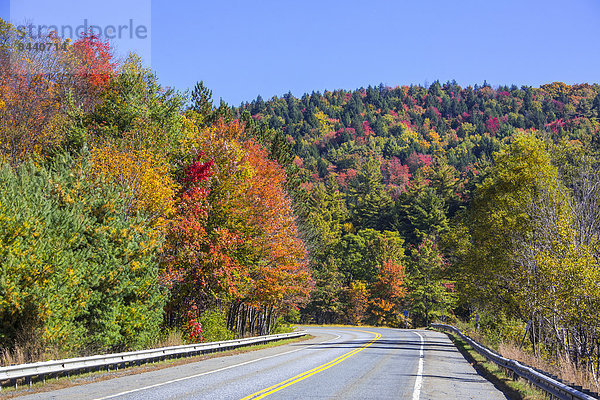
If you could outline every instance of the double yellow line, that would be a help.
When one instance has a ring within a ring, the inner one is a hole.
[[[354,330],[368,333],[376,335],[373,339],[364,345],[340,356],[329,362],[295,376],[279,383],[245,397],[240,400],[261,399],[267,396],[305,379],[309,377],[325,370],[339,363],[365,349],[370,346],[381,337],[381,334],[375,332],[360,330]]]

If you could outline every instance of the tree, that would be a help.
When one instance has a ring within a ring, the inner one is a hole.
[[[345,319],[349,325],[360,325],[365,321],[368,302],[368,292],[365,283],[358,281],[352,281],[346,291],[347,301],[346,302],[347,306],[345,312]]]
[[[124,198],[124,215],[130,215],[142,210],[146,212],[150,219],[154,220],[160,225],[164,225],[164,219],[169,217],[174,212],[175,196],[178,186],[169,174],[170,167],[164,158],[147,150],[133,148],[129,146],[118,147],[109,143],[104,146],[95,148],[91,152],[92,175],[97,178],[105,180],[121,187]]]
[[[203,81],[199,81],[201,82],[196,83],[191,95],[191,109],[199,114],[205,118],[209,116],[212,111],[213,107],[212,100],[212,90],[205,87]]]
[[[398,227],[403,231],[412,243],[416,243],[425,236],[445,232],[448,228],[447,206],[443,198],[422,178],[418,178],[413,181],[405,195],[401,196],[397,202],[398,215],[399,219]]]
[[[389,194],[385,191],[380,170],[380,164],[375,158],[371,158],[361,165],[361,168],[355,178],[350,182],[350,195],[349,199],[352,218],[357,228],[368,228],[381,229],[385,226],[384,221],[385,216],[388,209],[392,203]]]
[[[326,323],[332,323],[339,319],[344,310],[343,298],[343,286],[342,277],[337,266],[338,261],[333,257],[329,256],[325,261],[316,263],[313,267],[312,271],[312,276],[315,282],[315,286],[310,295],[310,299],[303,311],[314,316],[314,320],[317,324]]]
[[[444,279],[445,262],[433,237],[425,237],[418,247],[412,252],[409,274],[408,293],[408,299],[411,306],[411,311],[413,322],[415,326],[427,326],[432,322],[434,318],[439,317],[444,313],[448,314],[454,307],[456,303],[456,297],[453,291],[454,287],[452,283]]]
[[[460,273],[459,284],[461,288],[474,302],[493,303],[516,315],[527,316],[527,311],[520,308],[518,298],[524,277],[522,268],[514,262],[516,238],[521,237],[531,230],[531,221],[526,205],[531,203],[542,182],[550,182],[557,173],[542,142],[532,134],[523,134],[515,137],[513,142],[495,156],[495,163],[488,175],[477,189],[473,204],[466,217],[466,223],[468,227],[472,245],[467,256],[459,262]]]
[[[17,344],[30,351],[51,348],[75,354],[79,352],[113,351],[126,348],[141,348],[156,340],[161,319],[164,296],[157,282],[158,265],[155,258],[162,242],[160,232],[147,222],[143,210],[126,216],[122,213],[123,199],[118,186],[91,178],[88,161],[61,156],[46,166],[37,166],[30,162],[23,163],[16,171],[4,164],[0,172],[0,228],[1,234],[0,267],[0,322],[2,326],[0,340],[8,349]],[[29,357],[37,358],[42,355],[29,353]]]
[[[536,334],[531,333],[531,340],[537,353],[543,343],[565,357],[579,363],[586,363],[593,354],[593,346],[597,317],[597,306],[600,302],[597,286],[599,276],[597,267],[599,258],[597,247],[600,231],[598,227],[598,185],[600,181],[596,167],[585,157],[576,157],[576,171],[569,171],[569,166],[561,165],[562,173],[551,181],[539,181],[539,191],[526,208],[531,220],[531,229],[519,239],[513,259],[516,264],[521,266],[526,277],[520,298],[522,308],[539,327]]]
[[[180,205],[169,235],[165,275],[177,277],[183,274],[183,290],[178,291],[171,308],[178,314],[195,304],[200,312],[221,303],[229,304],[228,326],[242,336],[248,328],[253,333],[266,333],[270,330],[273,316],[282,308],[295,306],[307,295],[309,274],[306,267],[306,251],[297,231],[291,200],[284,187],[286,178],[284,170],[276,161],[269,159],[268,152],[251,138],[242,123],[221,118],[217,123],[191,132],[186,144],[192,154],[196,153],[198,159],[185,168],[181,178],[184,190],[180,195]]]
[[[372,316],[371,318],[377,325],[402,326],[402,317],[400,311],[400,302],[403,298],[405,294],[405,272],[403,266],[393,261],[385,261],[378,267],[376,280],[369,287],[370,296],[369,307]]]
[[[348,234],[344,235],[337,245],[332,249],[332,253],[337,255],[340,260],[339,268],[344,277],[345,282],[348,286],[353,280],[360,280],[366,282],[373,282],[377,275],[377,268],[385,262],[403,263],[404,257],[404,251],[403,247],[404,241],[398,233],[389,231],[380,232],[372,229],[359,230],[356,234]]]
[[[254,228],[259,230],[259,234],[255,236],[253,245],[261,250],[263,262],[258,271],[258,275],[255,279],[256,291],[252,294],[255,298],[278,306],[283,301],[294,301],[297,295],[307,294],[305,285],[309,276],[306,266],[306,250],[303,243],[299,238],[291,199],[285,190],[285,174],[282,168],[275,161],[269,160],[267,152],[252,141],[246,143],[249,161],[255,172],[252,178],[250,187],[247,194],[249,212],[247,217]]]
[[[321,183],[317,183],[313,188],[304,206],[307,209],[304,218],[308,230],[307,235],[310,244],[313,246],[315,255],[326,250],[330,246],[336,242],[341,236],[343,232],[343,225],[346,221],[348,217],[348,213],[344,199],[344,196],[340,193],[338,183],[332,178],[325,184]]]
[[[182,115],[184,102],[184,98],[173,90],[160,87],[156,76],[148,69],[144,67],[139,56],[131,54],[126,59],[116,75],[106,86],[93,111],[87,114],[84,120],[87,129],[93,135],[91,139],[98,137],[104,139],[124,139],[137,148],[142,148],[171,157],[178,151],[184,135],[189,127],[183,125],[187,121]]]
[[[0,156],[3,161],[7,161],[15,168],[22,162],[30,158],[40,159],[56,150],[60,145],[63,138],[63,127],[65,123],[65,105],[61,103],[59,94],[62,89],[53,70],[62,68],[61,58],[55,51],[41,52],[18,52],[18,45],[39,45],[38,41],[30,42],[22,38],[12,25],[0,20],[0,82]],[[48,38],[49,43],[60,45],[55,38]]]
[[[113,60],[113,52],[108,41],[101,41],[90,29],[90,32],[86,32],[82,37],[73,43],[70,56],[67,61],[68,67],[73,75],[73,79],[70,83],[69,88],[78,105],[87,111],[92,110],[98,99],[100,94],[107,86],[115,74],[116,63]]]

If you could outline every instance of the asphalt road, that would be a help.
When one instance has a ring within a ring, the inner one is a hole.
[[[20,398],[25,399],[149,399],[299,399],[503,399],[507,398],[489,382],[477,374],[444,334],[429,331],[369,328],[306,327],[315,339],[295,343],[158,370]]]

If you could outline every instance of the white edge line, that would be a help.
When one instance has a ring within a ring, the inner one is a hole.
[[[218,369],[197,374],[164,382],[152,385],[134,389],[127,391],[103,397],[94,400],[103,400],[110,399],[129,394],[166,385],[173,383],[179,382],[218,372],[245,365],[252,363],[279,356],[292,353],[303,350],[311,346],[304,346],[304,347],[286,352],[264,357],[225,367]],[[342,336],[336,334],[335,333],[336,337],[323,342],[317,344],[325,344],[332,341],[336,340]]]
[[[423,354],[424,352],[424,339],[422,335],[417,332],[413,332],[418,335],[420,339],[420,345],[419,360],[417,374],[416,376],[412,399],[415,400],[420,400],[420,395],[422,383],[423,366],[424,358]]]

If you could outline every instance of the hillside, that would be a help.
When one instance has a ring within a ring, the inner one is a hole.
[[[490,336],[519,342],[529,319],[538,328],[527,330],[532,351],[564,355],[579,362],[597,355],[598,303],[600,220],[598,160],[600,101],[600,85],[568,85],[557,82],[538,87],[491,87],[487,85],[462,88],[456,82],[428,86],[370,87],[352,91],[315,92],[296,98],[290,94],[264,101],[260,97],[237,110],[270,128],[282,130],[295,157],[293,163],[298,184],[292,188],[309,248],[315,286],[302,312],[305,319],[320,322],[376,323],[397,326],[423,325],[434,319],[459,317],[479,321]]]

